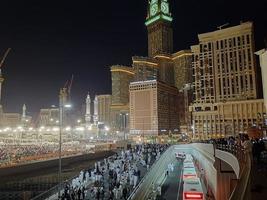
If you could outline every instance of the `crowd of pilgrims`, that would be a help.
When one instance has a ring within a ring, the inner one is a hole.
[[[94,168],[83,171],[81,171],[79,176],[71,181],[65,184],[65,188],[61,199],[72,200],[94,199],[99,200],[116,200],[121,199],[126,200],[129,196],[133,190],[138,184],[141,178],[144,174],[150,168],[154,161],[158,160],[161,154],[167,149],[168,145],[154,144],[146,144],[144,145],[138,145],[131,148],[125,151],[124,150],[100,162],[95,163]]]
[[[32,145],[34,144],[28,145],[12,145],[6,144],[8,145],[0,145],[0,158],[1,162],[0,163],[0,168],[2,164],[3,165],[7,165],[10,163],[16,163],[23,162],[22,158],[33,156],[42,155],[50,153],[55,153],[57,150],[58,149],[56,145]]]
[[[53,143],[33,144],[10,144],[6,143],[8,144],[0,144],[0,167],[6,167],[11,165],[15,165],[28,162],[34,160],[44,160],[50,158],[59,156],[58,155],[58,144]],[[72,155],[79,153],[83,153],[88,152],[84,149],[85,145],[80,143],[75,145],[69,144],[63,144],[62,147],[62,155]]]
[[[267,158],[267,144],[263,138],[260,139],[256,138],[248,138],[250,137],[246,134],[239,134],[238,136],[232,137],[217,139],[212,139],[208,141],[210,143],[222,145],[228,145],[228,146],[233,148],[235,147],[243,149],[245,152],[249,153],[252,160],[253,161],[254,161],[258,164],[264,164],[261,162],[265,162],[266,164]]]

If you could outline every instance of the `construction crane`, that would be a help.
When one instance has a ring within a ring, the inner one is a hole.
[[[230,23],[226,23],[222,25],[217,27],[220,31],[223,27],[225,27],[229,25],[229,24]]]
[[[65,91],[66,90],[68,97],[69,101],[70,100],[71,92],[71,90],[73,82],[74,77],[72,74],[71,79],[67,80],[64,86]]]
[[[11,49],[12,48],[8,48],[5,53],[0,63],[0,74],[1,76],[1,71],[6,58],[9,53]]]

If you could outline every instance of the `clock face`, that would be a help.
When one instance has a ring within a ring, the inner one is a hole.
[[[150,8],[150,15],[153,16],[158,12],[158,5],[157,4],[153,4]]]
[[[162,2],[161,5],[161,10],[164,14],[168,14],[169,12],[169,8],[168,3],[164,2]]]

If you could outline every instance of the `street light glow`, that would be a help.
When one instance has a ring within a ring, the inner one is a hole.
[[[65,104],[64,107],[67,108],[71,108],[73,106],[70,104]]]
[[[52,130],[55,132],[59,131],[59,128],[58,127],[54,127]]]
[[[67,128],[64,130],[69,131],[71,130],[71,127],[67,126],[69,127],[65,127]]]

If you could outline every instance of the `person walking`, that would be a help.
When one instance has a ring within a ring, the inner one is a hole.
[[[123,194],[123,199],[126,200],[127,200],[127,195],[128,191],[126,187],[124,187],[122,192]]]

